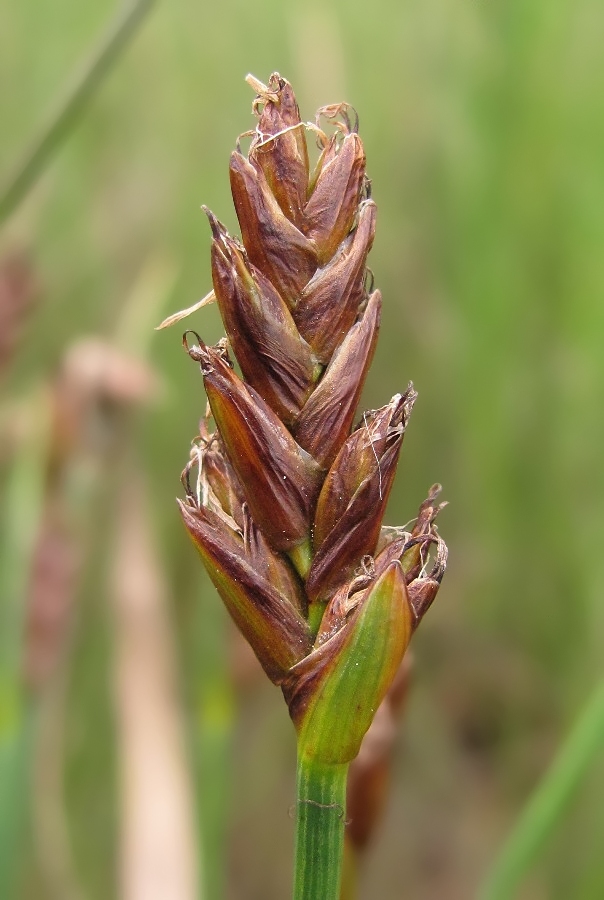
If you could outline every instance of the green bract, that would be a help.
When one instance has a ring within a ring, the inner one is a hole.
[[[400,664],[411,637],[413,618],[402,569],[398,562],[394,562],[363,595],[340,630],[294,668],[284,688],[297,729],[299,751],[304,757],[328,764],[348,763],[357,755],[362,740]],[[295,685],[289,697],[291,679]]]

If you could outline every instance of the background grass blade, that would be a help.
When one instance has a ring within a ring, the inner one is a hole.
[[[480,894],[481,900],[509,900],[516,896],[516,890],[534,862],[548,839],[565,814],[574,794],[589,767],[601,754],[604,748],[604,681],[602,681],[590,697],[567,739],[560,749],[551,767],[534,792],[502,850]]]
[[[141,24],[155,0],[134,0],[120,8],[96,47],[74,77],[23,155],[0,193],[0,222],[7,218],[31,188],[52,157],[54,152],[68,133],[98,87]]]
[[[22,684],[22,652],[26,597],[32,556],[39,527],[44,493],[44,482],[47,464],[49,418],[46,408],[46,397],[39,391],[20,412],[26,417],[25,432],[16,449],[8,476],[0,524],[0,897],[11,897],[22,856],[22,842],[28,807],[29,781],[28,776],[33,724],[33,710]]]

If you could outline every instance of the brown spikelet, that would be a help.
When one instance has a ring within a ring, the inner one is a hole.
[[[345,103],[320,109],[316,123],[327,119],[331,133],[303,123],[291,85],[275,72],[266,86],[249,76],[257,95],[253,108],[259,119],[246,157],[238,145],[230,160],[230,182],[242,239],[231,236],[211,212],[213,287],[229,340],[213,347],[185,336],[185,347],[200,365],[216,432],[203,420],[185,476],[186,499],[181,506],[184,522],[223,600],[272,680],[282,685],[300,738],[332,760],[348,761],[357,752],[362,736],[397,672],[410,635],[437,592],[447,554],[435,526],[437,490],[431,491],[412,530],[382,529],[382,521],[416,393],[411,385],[382,408],[358,417],[357,406],[377,343],[382,311],[381,292],[369,288],[366,263],[375,235],[377,206],[369,195],[365,155],[356,117]],[[332,715],[329,738],[310,737],[308,721],[316,723]],[[309,132],[319,145],[319,160],[311,174],[307,142]],[[339,729],[339,718],[354,699],[356,713]],[[234,354],[241,374],[236,371],[228,349]],[[428,572],[430,551],[437,560]]]

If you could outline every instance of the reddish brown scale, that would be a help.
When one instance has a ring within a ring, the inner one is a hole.
[[[298,107],[291,85],[274,74],[269,81],[268,88],[275,99],[266,99],[249,153],[250,162],[263,172],[268,184],[284,214],[300,229],[304,230],[305,221],[304,208],[306,204],[309,180],[309,165],[307,145]]]
[[[285,215],[270,188],[263,171],[253,166],[236,150],[231,157],[230,175],[232,193],[241,230],[243,242],[252,263],[267,276],[278,292],[290,306],[294,306],[302,290],[318,267],[318,254],[316,244],[304,235]]]
[[[288,308],[269,280],[247,260],[244,250],[238,242],[232,239],[211,212],[207,210],[213,234],[212,255],[212,273],[214,288],[221,314],[229,340],[245,378],[288,425],[296,418],[310,394],[317,371],[317,363],[311,349],[298,330]]]
[[[366,201],[361,205],[357,227],[347,236],[334,256],[324,267],[318,270],[302,292],[299,302],[292,313],[299,331],[311,346],[320,363],[328,364],[337,346],[343,341],[356,319],[362,302],[365,298],[364,284],[366,259],[372,245],[375,230],[376,206],[372,201]]]
[[[233,618],[251,645],[268,676],[276,683],[281,682],[290,668],[299,660],[305,658],[310,649],[310,636],[305,621],[289,600],[281,595],[275,586],[265,579],[251,563],[240,537],[229,529],[219,517],[207,509],[195,509],[180,502],[181,515],[192,539],[201,555],[209,575]]]
[[[360,321],[353,325],[343,341],[336,350],[322,378],[297,419],[293,428],[297,441],[325,468],[329,467],[349,434],[364,383],[376,346],[381,316],[381,294],[376,290],[372,295]]]
[[[361,140],[356,133],[346,135],[338,152],[332,156],[326,155],[327,164],[324,164],[305,209],[305,215],[308,223],[306,233],[316,244],[319,263],[323,264],[332,258],[341,243],[351,230],[358,212],[365,175],[365,156]],[[337,136],[332,141],[337,142]]]

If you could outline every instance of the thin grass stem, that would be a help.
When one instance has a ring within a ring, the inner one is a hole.
[[[199,856],[203,863],[202,876],[203,896],[210,900],[219,900],[226,895],[227,865],[227,842],[229,819],[232,803],[232,756],[236,714],[236,703],[229,663],[226,612],[215,603],[206,602],[206,593],[199,604],[196,622],[199,652],[196,656],[198,668],[196,672],[197,712],[195,719],[195,735],[198,832],[200,843]]]
[[[69,132],[95,91],[109,72],[130,39],[136,32],[155,0],[134,0],[121,6],[101,37],[96,47],[73,77],[17,163],[13,172],[0,191],[0,222],[5,220],[12,213],[34,184],[53,156],[55,151]]]
[[[0,524],[0,897],[11,897],[21,857],[21,846],[27,814],[28,777],[33,731],[33,710],[22,684],[22,652],[27,590],[32,558],[41,518],[47,460],[49,429],[48,399],[43,392],[33,396],[26,412],[28,425],[9,472]]]
[[[346,787],[348,764],[329,765],[313,761],[298,753],[297,786],[296,834],[293,900],[338,900],[340,894],[346,806]]]
[[[604,746],[604,679],[591,694],[569,735],[559,751],[550,768],[532,795],[490,872],[479,895],[480,900],[510,900],[515,897],[518,887],[563,816],[590,765],[601,756]]]

